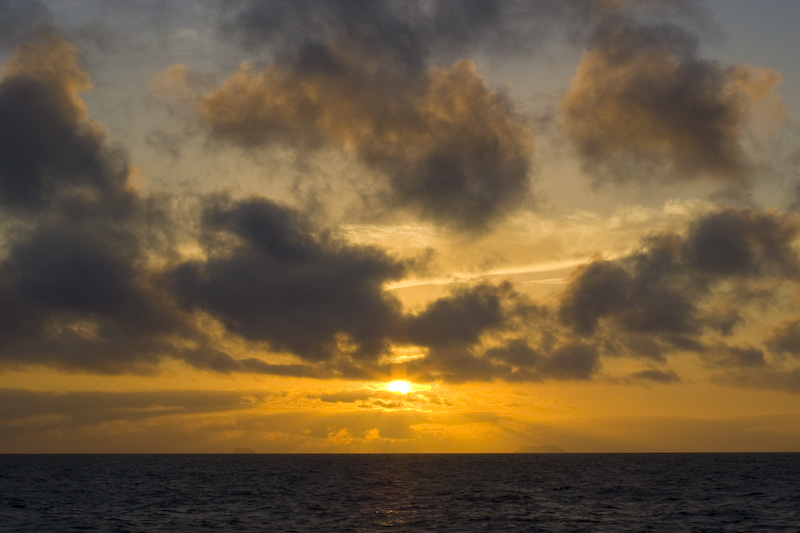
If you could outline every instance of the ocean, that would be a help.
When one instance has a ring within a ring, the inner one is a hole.
[[[555,531],[665,531],[800,531],[800,454],[461,454],[357,455],[0,455],[0,531],[109,531],[118,532],[241,531],[300,532],[327,531]]]

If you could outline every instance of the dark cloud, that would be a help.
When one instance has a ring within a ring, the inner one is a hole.
[[[756,368],[765,367],[766,363],[763,351],[759,349],[751,347],[743,347],[723,345],[719,345],[709,350],[705,361],[716,367],[737,369],[744,368]]]
[[[660,359],[670,350],[697,351],[711,347],[704,359],[716,371],[771,370],[762,350],[706,342],[705,333],[728,335],[745,320],[730,302],[716,300],[715,290],[723,283],[746,285],[768,279],[790,280],[797,275],[797,221],[790,215],[750,209],[720,209],[697,220],[685,234],[665,233],[645,238],[640,249],[619,259],[594,261],[576,270],[556,307],[535,307],[507,283],[459,287],[415,313],[403,309],[386,285],[407,275],[405,266],[376,247],[349,245],[311,223],[302,213],[260,197],[237,200],[226,194],[200,197],[200,216],[172,231],[170,210],[157,198],[142,199],[132,185],[128,158],[89,116],[78,94],[92,87],[88,75],[78,67],[74,48],[52,32],[15,50],[0,74],[0,203],[3,223],[14,229],[4,240],[0,262],[0,365],[44,364],[68,370],[102,373],[155,372],[163,358],[175,358],[202,370],[318,378],[379,379],[391,375],[391,347],[413,346],[425,354],[404,364],[415,381],[525,381],[590,379],[599,372],[601,357],[614,353]],[[399,10],[402,3],[363,4],[366,13],[353,14],[354,31],[320,31],[320,38],[291,43],[263,71],[245,66],[217,90],[199,101],[199,111],[214,137],[248,148],[298,143],[309,149],[325,145],[348,151],[383,178],[385,205],[412,208],[429,219],[461,229],[481,230],[527,199],[532,137],[505,94],[488,88],[469,62],[459,62],[448,69],[430,68],[425,51],[469,46],[460,35],[469,27],[487,40],[508,11],[496,3],[472,2],[458,15],[454,3],[432,3],[431,20],[453,15],[452,35],[422,37],[412,32],[400,48],[405,28],[389,10]],[[598,37],[598,49],[626,68],[624,54],[656,54],[655,68],[673,56],[710,79],[711,94],[718,89],[715,74],[730,72],[698,58],[683,32],[663,25],[651,41],[640,35],[644,52],[634,51],[623,37],[618,51]],[[323,395],[319,400],[395,409],[415,398],[384,393]],[[766,344],[776,353],[795,353],[796,323],[780,324]],[[327,10],[348,10],[358,5],[326,5],[308,23],[347,27]],[[675,373],[650,369],[632,376],[661,383],[677,380]],[[253,353],[295,355],[299,360],[276,364]],[[371,48],[370,31],[387,33],[385,46]],[[190,258],[180,255],[176,243],[194,245],[200,246]],[[371,29],[357,17],[386,22]],[[211,317],[213,328],[199,327]]]
[[[742,139],[748,123],[753,103],[769,95],[780,80],[780,75],[769,69],[762,70],[744,65],[731,67],[698,57],[697,39],[691,32],[673,24],[648,24],[623,14],[607,18],[597,31],[562,102],[565,128],[577,147],[585,169],[598,182],[647,180],[678,181],[710,176],[730,184],[742,183],[747,179],[750,165],[742,147]]]
[[[375,395],[376,391],[369,389],[359,389],[357,390],[352,390],[324,393],[314,397],[318,397],[320,401],[327,403],[348,403],[363,402],[371,398]]]
[[[540,381],[548,379],[565,380],[583,380],[590,379],[599,370],[600,364],[599,355],[595,347],[588,344],[569,342],[553,348],[549,354],[529,346],[528,341],[521,339],[513,339],[505,345],[487,350],[483,357],[492,360],[494,364],[491,372],[488,376],[509,381]]]
[[[497,286],[486,284],[482,284],[473,287],[456,289],[452,295],[434,301],[427,308],[417,315],[409,318],[406,328],[410,342],[434,348],[445,347],[462,347],[472,345],[487,331],[506,325],[506,317],[504,309],[504,299],[512,296],[513,290],[509,284]]]
[[[516,367],[526,369],[534,368],[542,361],[543,357],[540,353],[530,347],[525,339],[513,339],[504,346],[490,349],[486,352],[485,357],[504,363],[512,367]]]
[[[793,356],[800,356],[800,319],[795,318],[785,320],[776,325],[767,339],[766,343],[771,351],[781,354],[789,354]]]
[[[77,93],[90,87],[88,76],[76,66],[74,49],[51,33],[13,53],[0,78],[0,113],[6,118],[0,135],[0,203],[7,209],[3,216],[20,230],[8,238],[0,261],[0,359],[4,365],[46,364],[74,371],[99,373],[154,372],[165,357],[179,358],[197,369],[320,378],[371,379],[390,375],[389,345],[416,345],[426,355],[405,364],[415,379],[448,381],[590,379],[600,368],[600,356],[613,350],[657,358],[667,349],[699,350],[699,336],[707,328],[728,334],[741,319],[736,313],[708,315],[705,299],[718,281],[796,274],[796,222],[788,215],[746,209],[722,209],[695,221],[686,236],[666,232],[644,240],[639,251],[614,261],[597,260],[577,270],[560,301],[557,317],[550,309],[532,306],[510,284],[485,284],[457,288],[417,313],[405,313],[385,285],[407,273],[402,263],[374,247],[343,244],[333,234],[319,230],[300,212],[262,198],[233,199],[225,194],[202,197],[197,237],[201,249],[193,259],[178,259],[176,241],[192,237],[167,234],[153,238],[151,224],[171,224],[169,211],[156,198],[142,200],[130,183],[131,171],[123,151],[113,147],[88,115]],[[299,126],[339,138],[341,147],[358,146],[358,154],[376,170],[400,161],[420,162],[442,190],[430,195],[430,183],[420,186],[418,200],[431,203],[459,195],[441,178],[452,161],[437,152],[440,138],[429,134],[430,124],[442,122],[448,137],[442,154],[459,152],[449,142],[472,131],[459,117],[470,116],[495,133],[515,130],[496,94],[489,92],[468,64],[455,65],[450,71],[424,70],[422,92],[425,112],[408,116],[400,108],[370,117],[362,109],[349,109],[355,102],[370,101],[367,92],[348,103],[327,123],[332,107],[342,102],[327,102],[317,109],[296,105],[299,119],[282,117],[276,129],[256,129],[254,144],[292,135],[281,129]],[[349,51],[332,45],[303,60],[303,70],[280,71],[282,62],[265,71],[263,83],[282,83],[282,75],[332,82],[326,61],[347,59]],[[715,350],[709,360],[716,368],[764,367],[764,357],[757,349]],[[274,364],[258,357],[235,358],[223,348],[224,339],[250,342],[250,350],[289,352],[303,361]],[[471,184],[475,198],[495,206],[477,208],[467,202],[453,202],[447,217],[481,218],[504,203]],[[457,156],[467,168],[484,171],[484,154],[477,147]],[[195,321],[208,315],[220,321],[222,338],[202,332]],[[396,398],[379,395],[363,400],[371,406],[393,408],[401,405]],[[394,191],[414,183],[415,165],[398,164],[393,172],[411,172]],[[642,379],[667,379],[669,375],[640,375]],[[345,65],[358,74],[364,65]],[[776,333],[774,346],[785,346]]]
[[[630,333],[675,336],[697,333],[696,314],[692,298],[691,288],[685,285],[680,275],[673,273],[671,266],[662,261],[672,261],[671,254],[661,254],[657,243],[654,248],[631,257],[626,261],[613,261],[597,260],[578,269],[573,276],[561,299],[559,314],[561,320],[583,336],[594,333],[601,318],[610,316],[623,329]]]
[[[698,220],[691,229],[685,246],[687,262],[694,269],[713,276],[740,276],[775,275],[785,277],[796,276],[800,262],[793,243],[800,227],[794,217],[772,211],[761,212],[749,209],[725,209]]]
[[[641,250],[613,261],[598,259],[577,269],[560,299],[559,316],[563,324],[585,337],[608,337],[609,350],[662,359],[664,352],[674,349],[704,352],[703,333],[709,330],[729,336],[735,327],[743,322],[739,309],[760,292],[747,290],[750,285],[777,278],[792,279],[800,264],[794,245],[798,235],[797,223],[793,216],[771,211],[725,208],[703,216],[691,224],[687,234],[665,233],[644,238]],[[730,301],[716,299],[721,282],[735,279],[738,283],[726,294]],[[737,360],[730,352],[719,360]]]
[[[8,220],[14,219],[16,231],[8,238],[0,264],[0,297],[6,319],[0,327],[0,361],[6,364],[49,364],[66,369],[108,373],[152,371],[159,358],[174,352],[171,337],[193,334],[166,296],[153,287],[146,254],[140,241],[140,227],[146,220],[144,205],[129,183],[130,170],[124,153],[109,144],[100,126],[89,118],[77,93],[92,86],[87,74],[77,67],[75,49],[55,33],[48,32],[14,50],[2,70],[0,90],[0,200]]]
[[[236,41],[250,51],[295,49],[309,42],[321,43],[342,36],[376,50],[384,57],[409,68],[418,68],[426,64],[432,55],[451,57],[477,52],[512,54],[528,54],[538,48],[544,48],[548,41],[579,41],[585,39],[598,22],[625,12],[657,18],[676,17],[687,20],[702,20],[703,11],[696,2],[671,0],[667,2],[659,0],[638,1],[572,0],[568,2],[553,2],[546,0],[509,0],[501,2],[486,0],[336,0],[321,3],[310,0],[248,0],[224,4],[221,11],[220,30],[225,37]]]
[[[606,9],[602,2],[583,1],[564,3],[533,0],[499,2],[487,0],[335,0],[321,3],[310,0],[286,1],[249,1],[224,4],[220,25],[223,35],[236,40],[252,51],[266,48],[295,49],[309,42],[324,42],[342,36],[379,51],[380,55],[407,68],[421,68],[433,53],[449,55],[461,54],[478,49],[516,53],[542,43],[544,35],[553,33],[554,20],[562,27],[583,27],[593,15]]]
[[[225,4],[221,26],[223,35],[229,36],[233,35],[249,48],[263,48],[267,46],[277,46],[283,49],[301,47],[310,41],[316,43],[328,41],[345,30],[355,38],[381,48],[381,54],[405,64],[420,64],[421,46],[418,34],[409,27],[408,21],[402,20],[404,15],[410,14],[407,9],[397,3],[381,1],[355,1],[337,0],[321,3],[301,1],[295,2],[272,1],[266,2],[251,1]]]
[[[399,303],[381,289],[384,283],[398,278],[403,272],[402,266],[375,248],[350,246],[340,243],[325,235],[313,235],[307,231],[307,223],[299,213],[264,199],[253,198],[236,202],[225,196],[215,196],[208,199],[203,215],[203,224],[210,237],[205,240],[207,259],[186,261],[175,268],[167,275],[168,284],[183,304],[216,317],[231,331],[253,341],[266,341],[274,350],[290,352],[310,361],[328,360],[343,352],[361,358],[374,358],[384,351],[386,341],[399,319]]]
[[[564,379],[590,379],[599,367],[599,356],[596,349],[590,345],[578,343],[570,343],[556,349],[550,357],[546,359],[542,367],[542,373],[549,378]]]
[[[436,300],[420,313],[407,317],[405,341],[425,348],[427,352],[426,357],[406,362],[407,372],[417,380],[441,380],[451,382],[503,380],[508,381],[527,381],[588,379],[599,369],[599,356],[596,348],[587,343],[574,342],[566,339],[553,339],[551,326],[558,326],[547,316],[549,312],[531,304],[508,283],[494,285],[484,284],[457,289],[450,295]],[[532,344],[537,336],[536,331],[546,331],[536,343]],[[528,331],[530,338],[518,337],[520,331]]]
[[[616,313],[624,308],[631,289],[632,279],[625,269],[613,262],[599,259],[581,267],[573,274],[570,282],[563,296],[559,313],[562,321],[573,326],[575,330],[583,334],[589,334],[593,333],[600,318],[606,315]]]
[[[466,287],[433,302],[418,315],[403,314],[399,303],[383,286],[406,273],[402,264],[376,248],[349,245],[318,229],[299,212],[258,197],[235,201],[225,194],[202,197],[197,238],[201,251],[198,258],[182,259],[173,248],[191,235],[172,235],[166,227],[173,223],[169,209],[154,197],[143,201],[130,184],[130,170],[124,153],[109,144],[101,127],[89,118],[77,93],[92,86],[88,77],[76,64],[74,48],[53,33],[14,51],[0,81],[0,108],[7,119],[0,140],[0,153],[7,155],[0,170],[0,200],[21,230],[7,241],[0,267],[0,298],[4,320],[0,326],[0,347],[4,364],[46,364],[70,370],[102,373],[155,372],[163,358],[177,358],[197,368],[221,373],[242,372],[318,378],[368,379],[389,374],[390,368],[380,357],[387,355],[389,343],[411,343],[428,350],[421,373],[454,381],[528,378],[508,360],[499,365],[483,355],[483,337],[505,333],[525,319],[527,306],[509,284]],[[473,121],[485,118],[472,103],[494,99],[466,64],[449,72],[434,72],[432,102],[441,107],[445,124],[453,112],[460,117],[477,110]],[[305,361],[274,364],[256,357],[235,358],[213,334],[197,327],[204,314],[219,320],[223,337],[249,341],[253,350],[288,352]],[[387,138],[363,140],[375,165],[383,165],[393,150],[428,150],[425,139],[410,147],[399,141],[390,148],[377,147]],[[585,370],[559,370],[570,366],[557,353],[551,366],[553,376],[573,377]],[[451,163],[444,154],[429,158],[437,174]],[[451,100],[451,87],[467,88],[475,82],[461,99]],[[194,224],[182,220],[180,233]],[[477,150],[469,150],[471,157],[484,158]],[[465,165],[481,169],[480,160]],[[490,194],[476,190],[476,199]]]
[[[0,342],[4,359],[32,364],[45,362],[70,369],[79,369],[112,373],[143,370],[174,350],[167,338],[174,334],[190,333],[177,311],[148,282],[143,273],[142,256],[136,242],[123,230],[110,230],[108,226],[79,226],[61,219],[62,225],[39,226],[34,233],[14,244],[0,267],[0,295],[9,312],[9,319],[0,328]]]
[[[462,230],[480,231],[531,200],[529,183],[533,152],[533,136],[507,93],[488,88],[470,61],[453,61],[469,51],[510,54],[539,45],[544,35],[575,38],[610,20],[622,20],[626,11],[662,15],[693,12],[686,2],[573,2],[468,0],[408,1],[378,0],[349,1],[337,0],[329,2],[248,1],[224,4],[221,19],[222,32],[255,54],[264,69],[245,64],[216,90],[199,99],[197,112],[212,138],[252,150],[277,145],[308,149],[328,146],[353,153],[375,176],[380,191],[374,192],[387,206],[410,209],[426,219]],[[711,124],[693,137],[704,140],[717,129]],[[660,110],[661,100],[648,105],[669,118],[676,113]],[[603,138],[610,137],[604,123],[597,128]],[[696,118],[698,104],[686,113]],[[579,109],[574,116],[590,116]],[[453,63],[449,69],[433,66]],[[644,137],[634,134],[633,143]],[[184,72],[182,83],[190,84]]]
[[[412,76],[365,48],[342,41],[323,45],[310,45],[287,59],[259,72],[246,65],[217,89],[199,102],[200,117],[213,137],[248,149],[279,144],[297,147],[317,147],[325,144],[355,153],[359,160],[383,179],[382,199],[388,205],[410,208],[425,217],[461,229],[479,230],[527,200],[533,143],[531,133],[515,113],[509,96],[489,89],[471,62],[460,61],[447,70],[431,68]]]
[[[454,61],[467,49],[519,50],[553,28],[552,19],[560,25],[587,25],[592,13],[610,9],[598,3],[500,2],[485,0],[453,1],[335,1],[329,2],[241,2],[224,4],[221,20],[224,35],[232,37],[253,52],[274,51],[264,69],[245,64],[218,89],[199,99],[197,112],[212,138],[252,150],[280,144],[298,149],[328,146],[354,153],[360,163],[374,172],[384,205],[410,209],[424,218],[463,230],[481,230],[531,199],[529,177],[532,165],[533,137],[506,91],[489,89],[471,61]],[[163,89],[176,82],[192,85],[185,72],[177,77],[175,68],[161,78]],[[435,67],[430,55],[445,54],[450,68]]]
[[[142,420],[180,414],[195,414],[224,412],[258,407],[271,394],[260,391],[230,391],[208,390],[125,392],[75,392],[57,393],[5,388],[0,391],[0,426],[8,430],[15,426],[24,427],[27,421],[45,418],[51,421],[51,426],[64,427],[104,423],[123,420],[127,421]]]
[[[196,368],[227,374],[236,372],[245,373],[297,377],[329,378],[333,376],[331,372],[306,364],[273,364],[257,358],[236,359],[224,352],[206,345],[197,348],[180,351],[180,358]]]
[[[461,348],[450,346],[430,350],[426,357],[408,362],[406,366],[409,374],[419,381],[442,381],[450,383],[460,383],[472,381],[490,381],[501,378],[508,373],[507,367],[499,367],[495,365],[488,359],[481,356],[477,351],[478,346],[468,346]]]
[[[681,381],[680,377],[673,371],[669,370],[648,369],[632,374],[630,377],[635,380],[640,381],[650,381],[658,383],[673,383]]]
[[[742,309],[734,302],[725,305],[712,308],[705,320],[707,326],[725,336],[731,335],[737,327],[743,325],[745,321],[742,315]]]
[[[77,66],[75,48],[55,33],[49,32],[15,49],[3,67],[0,79],[0,170],[0,203],[9,210],[36,211],[58,204],[63,209],[71,209],[79,213],[98,210],[124,214],[132,200],[132,192],[126,187],[129,170],[126,154],[107,143],[101,127],[88,118],[78,92],[91,88],[89,76]]]
[[[679,336],[696,334],[698,330],[697,314],[693,300],[694,286],[681,270],[681,258],[680,239],[676,234],[666,233],[649,237],[644,240],[646,251],[633,254],[629,260],[635,275],[632,281],[630,296],[625,307],[620,314],[620,320],[629,331],[646,334],[665,334],[671,336],[674,343],[680,344]]]
[[[429,379],[440,379],[453,382],[490,380],[498,378],[498,369],[490,359],[479,354],[483,335],[506,331],[515,320],[513,303],[519,296],[509,283],[499,285],[483,284],[470,287],[455,288],[451,295],[434,300],[419,314],[406,318],[406,328],[407,342],[428,348],[427,357],[407,363],[409,374]]]
[[[764,366],[762,367],[749,367],[729,369],[724,373],[713,376],[713,381],[728,385],[732,385],[742,387],[755,387],[776,390],[781,390],[793,393],[800,393],[800,367],[785,369],[775,369]]]

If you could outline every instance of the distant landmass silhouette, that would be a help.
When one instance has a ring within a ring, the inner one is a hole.
[[[237,454],[253,454],[256,452],[251,448],[247,447],[244,447],[240,448],[235,448],[232,453]]]
[[[552,445],[529,446],[524,446],[518,449],[515,453],[566,453],[566,451],[557,445],[551,444]]]

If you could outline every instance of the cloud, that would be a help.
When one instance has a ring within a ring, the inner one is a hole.
[[[668,232],[644,238],[639,250],[615,260],[597,259],[577,269],[560,298],[558,314],[561,322],[585,338],[607,338],[616,351],[661,359],[665,352],[676,349],[706,353],[704,335],[712,331],[724,336],[732,334],[735,327],[743,322],[740,311],[752,298],[769,298],[770,292],[749,289],[764,281],[791,280],[800,263],[795,247],[799,228],[793,215],[766,210],[723,208],[702,216],[693,222],[685,235]],[[722,361],[756,360],[754,355],[734,356],[739,352],[729,349],[715,359]],[[781,346],[780,335],[772,341]]]
[[[273,350],[290,352],[308,361],[329,360],[337,355],[348,354],[358,358],[374,359],[382,352],[399,316],[399,303],[381,289],[383,284],[402,276],[403,266],[375,248],[350,246],[326,236],[310,233],[308,222],[298,212],[257,197],[236,202],[223,194],[208,198],[203,213],[203,226],[209,237],[204,241],[206,258],[186,261],[165,274],[166,283],[184,306],[208,313],[220,320],[228,330],[249,340],[267,342]]]
[[[725,345],[721,345],[711,348],[705,359],[706,362],[718,368],[749,369],[755,369],[767,366],[763,351],[759,349],[751,347],[744,347]]]
[[[57,440],[60,452],[93,453],[111,450],[118,453],[200,453],[210,450],[220,453],[229,453],[236,448],[249,447],[259,452],[382,451],[365,445],[391,444],[390,440],[401,440],[413,447],[424,436],[414,428],[437,419],[434,414],[417,410],[373,408],[333,412],[329,409],[293,410],[282,412],[265,412],[264,407],[273,405],[278,394],[261,390],[222,391],[216,390],[160,390],[136,392],[76,392],[58,393],[16,389],[0,389],[0,429],[5,437],[0,444],[3,453],[45,453],[54,451],[50,444]],[[346,433],[353,441],[353,446],[342,446],[335,436]],[[426,406],[431,402],[421,397],[417,401]],[[282,395],[281,401],[291,401]],[[401,451],[391,448],[383,451]]]
[[[326,147],[347,152],[372,174],[375,181],[363,186],[364,195],[380,198],[386,207],[408,209],[424,219],[459,230],[484,231],[522,205],[532,204],[530,176],[533,165],[533,135],[506,90],[489,89],[471,61],[457,60],[467,52],[483,51],[492,57],[530,51],[544,42],[544,36],[575,40],[608,19],[621,19],[626,11],[663,16],[697,11],[684,2],[606,2],[484,1],[336,1],[321,4],[310,2],[244,2],[224,4],[219,24],[223,35],[246,49],[259,67],[246,63],[217,89],[197,97],[186,87],[197,86],[196,92],[206,92],[177,64],[158,77],[161,90],[183,100],[195,101],[197,114],[211,138],[249,150],[278,146],[299,150]]]
[[[646,240],[646,250],[617,261],[596,260],[576,270],[561,298],[559,313],[562,322],[569,325],[577,332],[585,336],[594,334],[602,317],[612,317],[617,327],[631,334],[652,339],[654,335],[671,343],[684,345],[691,342],[687,339],[699,333],[697,312],[694,297],[696,290],[682,272],[680,261],[680,250],[677,236],[670,234],[662,234]],[[661,350],[654,346],[644,350],[640,339],[636,339],[639,351],[659,358]]]
[[[534,306],[509,283],[494,285],[483,283],[475,286],[457,288],[449,295],[433,301],[421,312],[406,319],[406,342],[425,348],[426,356],[406,362],[407,373],[416,380],[440,380],[448,382],[483,381],[541,381],[547,379],[567,380],[590,379],[600,367],[599,354],[594,346],[560,336],[557,323],[551,318],[549,310]]]
[[[163,358],[178,358],[195,367],[220,373],[243,372],[303,377],[361,379],[390,373],[382,359],[391,343],[413,343],[427,350],[424,372],[454,380],[501,379],[513,370],[484,357],[483,337],[503,334],[523,319],[528,306],[509,285],[480,285],[459,290],[434,302],[419,314],[404,314],[398,300],[383,287],[405,275],[405,266],[375,247],[350,245],[313,226],[302,213],[256,196],[236,201],[224,193],[202,197],[197,235],[185,220],[172,229],[174,213],[157,198],[142,199],[130,183],[131,170],[125,153],[109,143],[100,125],[90,119],[78,94],[92,87],[90,77],[78,67],[74,48],[56,34],[50,33],[17,49],[3,67],[0,82],[0,109],[5,113],[4,136],[0,135],[0,152],[7,155],[0,168],[0,202],[7,208],[6,221],[21,229],[7,240],[0,266],[0,300],[3,304],[0,343],[4,365],[46,364],[69,370],[100,373],[155,372]],[[448,121],[455,116],[482,119],[480,101],[491,107],[495,99],[466,62],[448,71],[428,71],[429,110],[408,119],[412,132],[425,131],[434,115],[457,137],[463,134]],[[387,165],[400,149],[399,161],[411,158],[402,150],[429,150],[426,141],[411,147],[382,133],[372,140],[356,136],[375,165]],[[293,354],[303,361],[277,364],[254,356],[235,358],[225,347],[229,339],[248,341],[254,349]],[[190,259],[181,259],[174,246],[196,238],[200,250]],[[218,320],[220,335],[199,326],[204,315]],[[449,165],[447,157],[422,155],[423,160]],[[362,114],[356,117],[382,132],[384,128]],[[483,159],[486,154],[470,149],[468,156]],[[481,168],[479,162],[465,162],[465,169]]]
[[[497,378],[497,370],[490,360],[476,352],[481,348],[483,335],[501,332],[509,328],[515,317],[513,302],[519,297],[510,284],[493,285],[484,283],[475,286],[455,288],[451,294],[433,301],[419,314],[407,318],[405,327],[407,342],[428,348],[426,357],[411,361],[407,365],[409,374],[426,379],[442,379],[446,381],[457,382],[476,380],[489,380]]]
[[[667,182],[712,177],[729,184],[743,184],[747,179],[751,168],[742,143],[754,104],[765,98],[775,98],[773,92],[781,76],[771,69],[760,69],[746,65],[728,66],[698,56],[696,36],[675,24],[646,24],[624,14],[607,19],[598,29],[589,49],[584,55],[568,91],[561,104],[566,131],[576,146],[585,171],[598,183],[654,180]]]
[[[616,263],[598,259],[578,269],[573,275],[563,297],[559,313],[562,320],[574,327],[576,331],[585,334],[590,334],[594,332],[599,318],[605,315],[618,312],[623,309],[628,299],[632,280],[626,270]]]
[[[599,354],[594,346],[585,343],[568,341],[556,346],[549,347],[549,354],[545,347],[534,348],[530,347],[527,340],[519,339],[512,339],[504,345],[487,350],[483,356],[493,361],[494,367],[490,375],[494,378],[509,381],[578,380],[591,379],[600,367]]]
[[[3,126],[0,132],[0,203],[9,210],[33,212],[59,204],[60,208],[87,211],[124,212],[133,199],[127,184],[129,169],[126,155],[105,141],[102,128],[86,116],[85,106],[77,94],[92,87],[89,76],[78,67],[75,48],[55,33],[48,32],[14,50],[0,71],[0,120]]]
[[[722,371],[711,376],[712,382],[730,386],[756,388],[785,391],[796,394],[800,392],[800,367],[784,368],[758,364],[743,365],[732,365],[728,367],[723,366]]]
[[[595,348],[590,345],[579,343],[569,343],[555,350],[548,360],[547,358],[542,366],[542,374],[548,378],[565,379],[590,379],[599,367],[599,356]]]
[[[212,138],[253,151],[272,146],[288,146],[295,150],[329,147],[352,154],[376,179],[366,188],[388,207],[408,209],[427,220],[470,232],[484,230],[509,212],[532,201],[529,184],[533,153],[533,136],[506,90],[489,89],[471,61],[457,59],[463,51],[485,48],[509,53],[551,31],[553,19],[566,26],[577,12],[583,26],[590,17],[587,12],[602,10],[587,3],[563,5],[550,2],[492,2],[487,0],[419,2],[373,1],[363,2],[244,2],[227,4],[222,8],[221,25],[223,35],[236,41],[257,56],[261,69],[246,63],[217,89],[197,99],[197,113]],[[191,77],[184,66],[175,65],[157,77],[159,90],[179,99],[192,100]],[[431,55],[446,54],[448,68],[436,67]]]
[[[633,374],[630,376],[633,380],[642,381],[651,381],[657,383],[675,383],[681,381],[680,377],[673,371],[669,370],[647,369]]]
[[[51,25],[52,18],[47,6],[35,0],[0,0],[0,47],[12,47],[29,38],[35,33]]]
[[[0,329],[0,344],[3,348],[3,359],[33,364],[45,362],[70,369],[81,369],[104,373],[143,371],[160,357],[173,351],[168,339],[173,334],[187,331],[178,314],[154,289],[143,276],[140,251],[124,230],[73,224],[64,220],[62,225],[42,226],[13,247],[0,266],[0,297],[9,316]]]
[[[413,391],[406,394],[400,394],[384,390],[358,389],[356,390],[342,390],[309,395],[309,399],[317,399],[323,403],[346,404],[356,404],[359,408],[370,409],[425,409],[432,406],[441,407],[448,401],[435,392],[424,390]]]
[[[0,73],[0,202],[3,224],[9,229],[0,257],[0,357],[3,367],[44,364],[67,370],[103,373],[154,373],[165,358],[176,358],[201,370],[318,378],[371,379],[390,375],[392,348],[418,348],[422,356],[405,363],[410,375],[421,381],[525,381],[591,379],[599,372],[602,357],[620,354],[663,360],[666,353],[724,346],[705,357],[712,368],[734,369],[773,364],[762,351],[732,348],[720,340],[745,323],[737,305],[756,295],[720,286],[750,287],[776,277],[788,284],[797,273],[797,219],[779,212],[726,208],[701,216],[684,233],[664,232],[644,239],[639,250],[613,260],[598,259],[576,270],[556,305],[533,305],[509,283],[460,286],[418,311],[405,309],[387,286],[408,274],[407,265],[374,246],[353,245],[317,227],[302,212],[257,196],[237,200],[226,192],[198,197],[199,217],[182,219],[159,197],[142,198],[133,185],[127,154],[108,140],[101,126],[90,118],[79,93],[91,89],[91,79],[77,64],[75,49],[55,33],[48,32],[14,50]],[[386,180],[386,205],[412,206],[437,221],[464,229],[481,230],[520,202],[528,188],[529,134],[502,93],[489,90],[470,62],[458,62],[451,69],[398,67],[358,42],[337,34],[319,42],[299,44],[260,72],[246,66],[199,104],[215,135],[243,146],[306,142],[309,149],[321,143],[351,151]],[[766,343],[775,353],[791,352],[791,327],[782,325]],[[652,381],[672,379],[669,373],[638,375]],[[187,72],[176,68],[169,73],[180,80]],[[190,256],[178,250],[179,245],[194,248]]]
[[[215,348],[208,342],[194,348],[185,349],[177,352],[182,360],[196,368],[225,374],[236,373],[265,374],[269,375],[295,377],[309,377],[323,379],[333,377],[332,373],[311,365],[287,363],[274,364],[255,357],[236,359],[224,352]]]
[[[458,347],[468,346],[476,342],[484,332],[506,325],[506,318],[502,300],[514,296],[510,284],[496,285],[482,284],[473,287],[465,288],[456,288],[451,296],[440,298],[431,303],[427,308],[417,315],[409,318],[406,328],[408,332],[409,340],[413,343],[434,348],[451,346]]]
[[[479,230],[528,199],[533,136],[515,113],[511,99],[503,93],[490,90],[469,60],[457,62],[449,69],[430,68],[412,75],[357,43],[335,42],[323,45],[308,45],[287,60],[258,71],[245,64],[217,90],[201,99],[198,113],[212,137],[250,149],[278,144],[287,146],[312,148],[327,145],[356,154],[359,161],[381,178],[383,202],[390,206],[410,208],[423,217],[461,229]]]
[[[502,2],[486,0],[333,0],[321,4],[312,0],[283,1],[279,0],[247,0],[222,5],[219,22],[221,34],[251,52],[266,51],[284,53],[298,48],[309,42],[323,43],[342,35],[362,43],[366,48],[380,50],[381,55],[410,68],[418,68],[432,61],[432,56],[462,56],[472,53],[503,54],[532,54],[555,41],[579,41],[584,39],[600,21],[627,12],[659,18],[674,17],[691,20],[703,20],[703,9],[695,3],[683,0],[616,1],[574,0],[567,2],[551,2],[547,0],[510,0]]]
[[[75,49],[55,33],[48,32],[14,50],[0,72],[0,203],[5,208],[4,221],[16,229],[7,239],[0,263],[0,299],[5,319],[0,327],[0,359],[5,363],[49,364],[66,369],[108,373],[151,371],[157,359],[172,352],[171,336],[192,334],[179,313],[153,285],[139,233],[147,218],[146,209],[129,180],[131,171],[125,153],[109,144],[101,127],[87,116],[85,106],[76,93],[91,88],[90,77],[77,66]]]
[[[543,355],[529,346],[526,340],[518,338],[511,340],[503,346],[489,349],[485,354],[485,357],[499,361],[512,367],[516,367],[525,369],[534,368],[543,360]]]
[[[376,393],[376,391],[369,389],[360,389],[356,390],[339,391],[328,393],[323,393],[314,397],[318,397],[320,401],[327,403],[353,403],[366,401],[373,397]]]
[[[782,354],[789,354],[793,356],[800,356],[800,319],[795,318],[782,321],[775,326],[767,340],[767,345],[772,351]]]
[[[533,0],[498,2],[490,0],[437,0],[432,2],[423,0],[333,0],[323,4],[307,0],[291,2],[250,0],[223,5],[221,13],[220,29],[223,35],[238,42],[248,50],[276,49],[283,51],[296,49],[309,42],[322,43],[343,35],[379,52],[382,56],[408,68],[422,68],[433,54],[446,55],[460,55],[478,50],[511,53],[529,52],[533,46],[542,45],[546,36],[553,36],[554,27],[576,29],[586,25],[593,16],[608,9],[605,2],[553,2]]]
[[[800,229],[796,218],[773,211],[757,211],[749,209],[725,209],[717,212],[696,222],[691,229],[685,251],[687,261],[692,268],[712,276],[738,276],[771,275],[789,278],[797,274],[800,263],[797,252],[793,244]]]
[[[0,390],[0,428],[23,427],[29,424],[35,424],[37,419],[48,418],[60,426],[104,423],[120,419],[131,420],[142,420],[178,414],[185,415],[231,411],[258,407],[271,393],[243,391],[184,390],[133,392],[75,392],[59,393],[6,388]]]

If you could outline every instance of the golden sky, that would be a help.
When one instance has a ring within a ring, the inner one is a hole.
[[[0,227],[0,452],[512,452],[524,447],[554,445],[571,452],[800,451],[800,230],[799,143],[800,75],[794,56],[799,3],[772,1],[754,17],[755,0],[698,2],[373,0],[192,2],[0,1]]]

